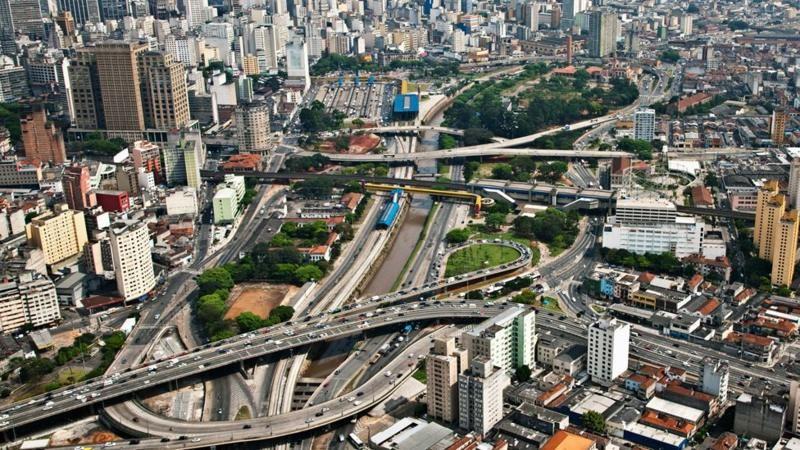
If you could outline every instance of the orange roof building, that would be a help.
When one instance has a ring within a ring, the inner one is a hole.
[[[597,447],[595,441],[563,430],[559,430],[539,449],[544,450],[595,450]]]

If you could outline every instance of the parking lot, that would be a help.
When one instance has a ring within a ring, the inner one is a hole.
[[[361,82],[357,85],[352,82],[345,82],[340,86],[338,82],[334,82],[318,86],[314,94],[314,99],[323,103],[328,111],[337,110],[342,111],[350,119],[360,118],[366,120],[381,123],[387,120],[391,111],[392,103],[395,91],[395,86],[388,83],[375,83]]]

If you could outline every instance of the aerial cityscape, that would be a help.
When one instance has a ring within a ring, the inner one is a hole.
[[[100,449],[439,450],[800,450],[800,16],[799,0],[0,0],[0,430],[3,449]]]

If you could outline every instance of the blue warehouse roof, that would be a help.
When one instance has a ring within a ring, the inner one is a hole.
[[[395,97],[394,104],[394,113],[419,113],[419,98],[417,94],[400,94]]]

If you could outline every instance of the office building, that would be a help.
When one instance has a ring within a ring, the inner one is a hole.
[[[26,227],[26,233],[28,241],[31,245],[42,250],[44,254],[46,264],[51,265],[61,262],[80,254],[88,239],[86,229],[83,212],[70,210],[66,204],[55,205],[53,212],[46,212],[33,218]]]
[[[244,104],[237,106],[235,113],[237,143],[239,148],[239,153],[254,153],[266,156],[271,147],[270,132],[270,110],[267,105],[259,104]]]
[[[800,204],[800,157],[794,157],[790,163],[789,181],[787,189],[789,198],[789,203],[792,209],[797,209]]]
[[[205,162],[206,148],[198,131],[177,131],[168,134],[168,140],[164,148],[164,170],[166,183],[170,185],[183,185],[199,189],[202,183],[199,173]]]
[[[278,39],[275,27],[271,25],[266,25],[255,28],[252,33],[252,39],[253,49],[256,57],[259,72],[266,72],[272,69],[278,69]]]
[[[132,223],[116,222],[110,226],[110,245],[118,293],[127,301],[143,298],[154,289],[156,283],[151,252],[151,243],[147,226],[143,223]]]
[[[88,209],[94,206],[96,202],[94,197],[91,192],[90,177],[90,172],[88,167],[79,165],[66,167],[62,179],[62,187],[65,199],[70,209],[80,211]]]
[[[55,286],[50,280],[40,274],[33,272],[22,272],[16,280],[5,280],[0,283],[0,333],[8,333],[18,330],[27,324],[36,327],[52,324],[60,320],[61,316]]]
[[[617,16],[615,12],[607,9],[594,9],[589,12],[589,28],[588,53],[590,57],[599,58],[603,58],[611,55],[616,49],[616,41],[619,34],[619,24]]]
[[[448,423],[458,422],[458,377],[467,369],[467,351],[456,347],[455,338],[449,338],[438,338],[434,340],[433,351],[426,358],[427,387],[426,391],[427,413],[429,417]]]
[[[115,20],[121,21],[126,16],[131,16],[132,6],[132,0],[99,0],[101,17],[102,21]]]
[[[713,358],[707,357],[702,360],[701,365],[702,379],[701,390],[706,393],[714,396],[718,398],[720,404],[724,404],[727,400],[729,377],[729,366],[728,362]]]
[[[503,369],[494,365],[490,358],[480,356],[473,359],[470,364],[469,371],[459,376],[458,389],[459,428],[472,431],[483,438],[503,417],[503,389],[510,384],[510,379]]]
[[[141,85],[139,62],[139,55],[147,51],[148,47],[143,43],[133,43],[118,41],[106,41],[96,45],[92,50],[96,61],[103,106],[106,128],[113,130],[145,130],[144,109],[140,93]]]
[[[646,108],[638,108],[634,114],[634,139],[650,142],[654,140],[655,134],[655,130],[656,114],[654,109]]]
[[[144,117],[146,127],[164,130],[178,129],[187,125],[190,119],[188,97],[184,66],[178,61],[174,60],[172,54],[156,52],[144,52],[139,57],[140,79],[143,83],[140,90]]]
[[[589,4],[589,0],[564,0],[562,4],[561,24],[561,28],[566,29],[570,29],[574,23],[575,16],[588,8]]]
[[[632,198],[617,200],[615,215],[608,217],[603,229],[603,248],[622,249],[639,254],[669,252],[680,258],[695,254],[702,254],[705,224],[702,219],[691,216],[678,215],[676,207],[673,203],[665,199],[643,199]]]
[[[310,86],[310,79],[307,47],[305,41],[299,39],[295,39],[286,44],[287,66],[287,85],[292,86],[296,85],[302,87],[303,92],[306,92]]]
[[[471,360],[477,357],[485,357],[490,359],[494,365],[506,371],[511,372],[522,366],[527,366],[532,369],[535,367],[536,345],[535,311],[530,309],[518,307],[511,307],[494,317],[485,321],[462,334],[462,340]]]
[[[59,11],[70,12],[75,23],[82,27],[84,25],[88,23],[97,23],[101,21],[99,4],[98,0],[57,0]],[[69,34],[65,30],[65,34]]]
[[[209,7],[208,0],[184,0],[183,3],[185,10],[185,14],[189,27],[192,28],[198,27],[204,24],[206,20],[208,20]]]
[[[601,318],[590,325],[588,332],[588,373],[594,382],[605,385],[609,385],[628,369],[628,365],[630,334],[630,325],[613,318]]]
[[[782,146],[784,142],[785,128],[788,117],[788,111],[784,108],[780,107],[773,110],[771,120],[770,131],[772,142],[774,146]]]
[[[70,85],[67,91],[68,101],[72,105],[71,114],[71,120],[74,127],[85,129],[104,129],[106,125],[99,74],[96,57],[91,48],[83,48],[78,50],[68,69]]]
[[[749,393],[742,393],[736,400],[734,423],[733,429],[734,433],[764,440],[770,443],[774,443],[780,439],[783,433],[786,412],[784,405],[772,401]]]
[[[33,39],[46,39],[45,26],[40,0],[8,0],[8,6],[13,26],[12,30],[17,33],[31,37]],[[0,15],[4,8],[0,5]]]
[[[23,116],[20,121],[20,126],[22,134],[22,142],[26,158],[38,160],[55,164],[62,164],[66,161],[65,146],[63,136],[60,130],[48,118],[45,110],[42,106]]]
[[[769,180],[762,186],[757,195],[755,226],[753,240],[758,249],[759,258],[772,261],[771,284],[781,286],[790,286],[793,279],[797,250],[798,233],[800,229],[797,210],[787,210],[787,201],[784,195],[779,193],[779,186],[777,180]]]
[[[14,102],[28,98],[31,94],[30,88],[28,84],[28,78],[24,67],[15,65],[12,60],[5,58],[0,58],[0,103],[9,103]]]

